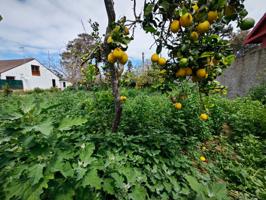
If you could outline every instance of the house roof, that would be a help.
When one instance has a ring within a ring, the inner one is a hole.
[[[21,65],[29,62],[35,59],[33,58],[26,58],[24,59],[8,60],[0,60],[0,73],[2,73],[12,69]]]
[[[246,39],[244,40],[244,44],[259,43],[263,43],[263,47],[266,40],[266,12],[264,15],[256,25],[253,29],[248,35]]]

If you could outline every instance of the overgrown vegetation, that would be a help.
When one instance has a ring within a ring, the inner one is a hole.
[[[200,109],[199,97],[194,91],[194,86],[190,85],[186,87],[187,98],[183,98],[182,102],[183,108],[177,111],[170,101],[168,95],[152,91],[148,89],[139,90],[133,89],[122,89],[121,94],[128,98],[123,103],[124,112],[118,134],[110,133],[110,125],[112,124],[113,98],[111,91],[106,90],[90,93],[83,91],[67,91],[56,93],[46,92],[23,95],[16,95],[0,98],[0,199],[132,199],[256,199],[266,199],[265,161],[266,109],[260,102],[247,99],[228,100],[217,96],[211,96],[203,99],[209,113],[209,120],[204,122],[199,119]],[[177,90],[171,92],[170,96],[177,96],[181,92]]]

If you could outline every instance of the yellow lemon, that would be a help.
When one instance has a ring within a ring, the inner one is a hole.
[[[182,104],[180,103],[175,103],[174,105],[177,110],[180,110],[182,108]]]
[[[120,101],[124,101],[128,98],[126,96],[120,96]]]
[[[182,17],[181,15],[180,22],[181,26],[186,27],[187,27],[191,25],[192,25],[193,22],[193,18],[191,14],[189,13],[184,14]]]
[[[192,69],[190,67],[186,67],[188,68],[185,68],[186,74],[186,76],[188,76],[192,75]]]
[[[155,53],[151,56],[151,61],[154,62],[158,62],[159,58],[159,55]]]
[[[218,12],[216,11],[209,11],[208,14],[208,20],[211,24],[212,23],[218,19]]]
[[[203,122],[204,121],[208,120],[208,115],[204,113],[203,112],[200,116],[200,118]]]
[[[120,57],[119,62],[123,65],[127,63],[128,59],[128,56],[124,51],[123,54],[121,58]]]
[[[197,30],[199,33],[203,33],[208,32],[208,31],[210,27],[210,25],[209,20],[208,22],[207,20],[203,22],[199,24],[198,23]]]
[[[185,77],[186,75],[186,70],[184,68],[180,68],[176,73],[176,77]]]
[[[197,77],[202,78],[206,78],[207,77],[207,73],[205,69],[199,69],[199,71],[198,69],[196,73]]]
[[[200,156],[200,160],[204,162],[205,160],[206,162],[206,158],[204,156]]]
[[[174,33],[178,32],[178,31],[180,28],[180,24],[178,20],[173,20],[170,26],[170,30]]]
[[[198,40],[199,34],[197,32],[193,31],[191,34],[191,39],[195,41]]]
[[[109,53],[107,58],[108,62],[112,64],[116,62],[116,58],[114,56],[112,52],[110,53]]]
[[[162,57],[158,59],[158,64],[161,66],[165,65],[167,61],[165,58]]]
[[[121,59],[123,55],[123,51],[119,48],[115,48],[113,52],[113,56],[117,59]]]
[[[199,8],[197,4],[196,4],[192,6],[193,9],[196,13],[199,9]]]
[[[109,44],[113,42],[113,40],[111,36],[109,36],[107,40],[108,45]]]

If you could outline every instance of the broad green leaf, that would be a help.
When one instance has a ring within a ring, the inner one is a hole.
[[[136,169],[134,168],[128,167],[124,167],[120,169],[119,172],[125,176],[126,176],[128,182],[132,184],[136,182],[137,178]]]
[[[69,162],[66,162],[59,158],[59,159],[55,161],[54,165],[52,167],[52,171],[54,172],[58,171],[62,173],[61,174],[65,177],[72,177],[74,175],[74,171]]]
[[[77,175],[77,180],[81,180],[84,176],[86,174],[87,170],[86,168],[78,167],[77,168],[76,166],[75,171]]]
[[[61,193],[57,193],[55,197],[55,200],[73,200],[73,195],[74,197],[75,191],[71,188],[66,188],[68,189],[64,189]]]
[[[114,191],[113,180],[109,178],[105,179],[104,178],[103,186],[102,186],[104,191],[108,193],[109,194],[113,195],[116,193]]]
[[[102,179],[98,176],[97,169],[93,169],[91,170],[85,175],[83,180],[82,182],[82,186],[90,186],[98,190],[102,188],[101,187]]]
[[[80,118],[82,117],[79,117],[75,118],[64,118],[61,122],[58,129],[62,131],[71,130],[72,127],[75,126],[80,126],[88,121],[86,120],[88,119]]]
[[[53,125],[51,120],[47,120],[38,125],[34,126],[34,128],[35,130],[40,132],[46,136],[46,137],[50,136],[51,132],[52,134],[53,129]]]
[[[116,187],[120,188],[124,188],[123,187],[124,178],[117,173],[113,173],[112,172],[111,177],[114,178]]]
[[[211,189],[210,193],[211,191],[211,194],[209,194],[209,197],[216,197],[217,199],[218,200],[222,200],[227,199],[227,196],[226,185],[221,183],[216,183],[212,185]]]
[[[39,200],[40,198],[40,196],[43,192],[43,188],[47,188],[47,181],[45,180],[33,186],[30,180],[28,180],[25,182],[17,180],[13,180],[10,184],[7,185],[5,189],[6,193],[6,199],[14,199],[14,197],[20,197],[15,199]]]
[[[198,182],[196,178],[192,177],[193,176],[186,175],[185,177],[189,184],[192,189],[193,190],[198,193],[202,193],[202,192],[204,189],[204,187]]]
[[[93,154],[94,148],[95,150],[95,145],[92,143],[87,143],[85,146],[85,148],[81,150],[80,156],[80,160],[83,162],[87,162],[85,163],[89,162],[90,159],[92,154]]]
[[[136,185],[133,189],[131,193],[129,193],[129,199],[136,200],[145,200],[147,195],[146,189],[143,187],[139,185]]]
[[[31,178],[32,182],[33,185],[37,184],[43,176],[43,168],[46,166],[43,164],[37,164],[33,166],[28,169],[28,176]]]

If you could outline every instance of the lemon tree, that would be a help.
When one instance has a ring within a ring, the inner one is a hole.
[[[199,91],[208,95],[211,91],[217,91],[220,86],[215,79],[234,61],[234,56],[231,48],[229,44],[229,40],[224,34],[232,22],[236,22],[240,28],[246,30],[254,27],[254,20],[249,18],[245,18],[248,14],[244,7],[243,0],[188,0],[179,1],[169,0],[149,0],[145,2],[144,11],[144,17],[142,25],[145,31],[152,34],[155,40],[157,47],[156,51],[151,58],[152,62],[158,63],[161,68],[167,72],[165,75],[166,85],[175,82],[182,82],[183,80],[190,79],[199,85]],[[168,58],[164,58],[163,62],[160,62],[160,54],[163,49],[167,50]]]

